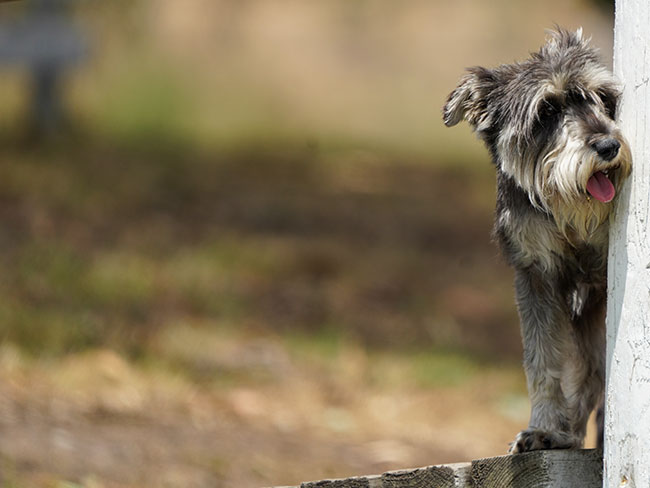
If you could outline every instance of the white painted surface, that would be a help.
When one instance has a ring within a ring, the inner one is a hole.
[[[609,268],[609,294],[607,324],[607,385],[604,488],[650,488],[650,230],[648,225],[650,211],[650,0],[616,0],[614,71],[625,87],[620,113],[621,127],[631,146],[633,157],[633,171],[617,200],[615,216],[610,235]]]

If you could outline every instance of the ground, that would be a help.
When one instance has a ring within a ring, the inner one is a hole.
[[[423,384],[413,372],[413,363],[405,356],[367,354],[363,349],[344,345],[333,357],[294,351],[275,339],[226,338],[219,340],[221,346],[204,367],[215,370],[216,381],[195,382],[181,372],[150,365],[134,365],[111,350],[95,350],[69,356],[63,360],[26,363],[14,348],[2,349],[0,423],[3,434],[0,442],[5,486],[176,486],[180,487],[203,486],[236,487],[293,484],[306,480],[377,472],[411,466],[460,461],[475,457],[505,453],[508,442],[521,424],[526,402],[517,370],[463,364],[468,373],[447,384]],[[177,332],[174,347],[200,339],[217,340],[214,336],[198,338],[195,331],[185,330]],[[241,377],[235,384],[218,384],[219,370]],[[458,358],[448,357],[439,361],[452,368]]]

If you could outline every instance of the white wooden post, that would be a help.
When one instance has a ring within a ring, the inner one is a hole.
[[[631,146],[633,157],[633,170],[618,199],[610,235],[609,268],[609,289],[607,319],[607,389],[605,431],[604,488],[650,488],[650,210],[650,2],[646,0],[616,0],[614,72],[624,85],[624,94],[620,113],[621,127]]]

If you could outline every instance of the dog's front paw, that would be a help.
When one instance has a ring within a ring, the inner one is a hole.
[[[514,454],[537,450],[560,449],[566,449],[579,448],[581,444],[580,440],[575,436],[568,433],[560,432],[551,432],[533,429],[527,429],[519,433],[510,447],[509,453]]]

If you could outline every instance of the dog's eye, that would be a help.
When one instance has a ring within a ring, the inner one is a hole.
[[[560,104],[558,100],[552,99],[547,99],[542,101],[538,109],[538,117],[541,122],[550,122],[560,114],[561,110]]]
[[[603,105],[608,116],[613,120],[616,118],[617,102],[617,97],[610,93],[606,92],[598,92],[598,95]]]

